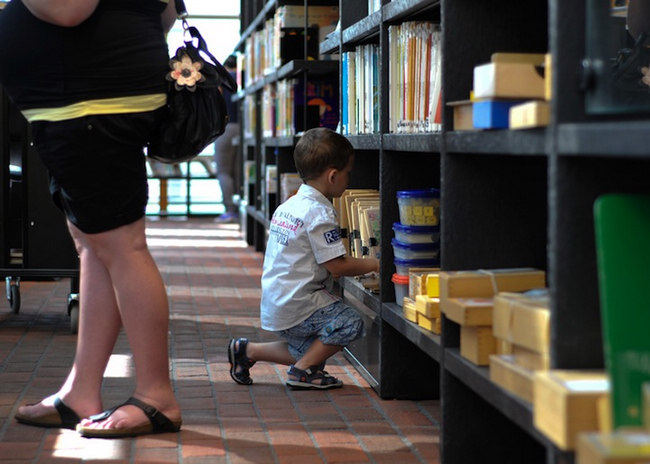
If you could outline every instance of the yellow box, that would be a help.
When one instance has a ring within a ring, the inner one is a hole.
[[[516,396],[532,404],[533,398],[534,372],[516,364],[513,355],[492,355],[489,357],[490,371],[490,379],[495,383]]]
[[[542,68],[529,63],[509,62],[493,62],[474,67],[474,95],[475,99],[484,98],[514,98],[545,99],[545,88],[543,72]]]
[[[549,309],[550,299],[547,289],[540,289],[523,293],[516,293],[504,292],[500,293],[494,298],[493,319],[493,330],[494,336],[505,340],[538,353],[544,354],[549,352],[550,313]]]
[[[612,433],[612,417],[611,404],[609,395],[599,398],[597,402],[598,420],[599,425],[598,430],[601,433]]]
[[[402,306],[404,317],[408,320],[412,322],[417,323],[417,312],[415,304],[415,301],[407,297],[404,297]]]
[[[447,105],[453,108],[453,130],[457,131],[466,130],[475,130],[473,123],[473,104],[472,100],[464,100],[460,101],[448,102]]]
[[[419,312],[417,314],[417,321],[418,325],[426,330],[430,331],[439,335],[441,331],[441,325],[439,317],[431,318],[428,317]]]
[[[545,55],[545,63],[544,61],[545,69],[545,99],[549,102],[552,98],[552,54],[549,53]]]
[[[440,294],[439,272],[434,274],[428,274],[426,277],[426,294],[430,297],[435,297],[439,298]]]
[[[598,408],[597,404],[600,398],[608,395],[609,385],[606,374],[602,371],[560,370],[538,371],[535,374],[534,388],[533,419],[535,427],[543,433],[562,450],[572,450],[576,446],[578,433],[597,431],[599,426],[598,419]]]
[[[415,300],[416,310],[420,313],[429,318],[440,317],[440,298],[432,298],[425,295],[417,295]]]
[[[489,356],[496,353],[496,342],[492,334],[490,327],[481,327],[461,326],[460,337],[460,352],[461,356],[480,366],[489,365]]]
[[[465,297],[481,297],[490,298],[499,292],[518,292],[545,287],[545,275],[544,271],[528,268],[521,268],[517,269],[506,269],[440,272],[440,291],[441,299]]]
[[[491,55],[491,62],[496,63],[525,63],[539,66],[543,64],[545,59],[546,54],[524,53],[496,52]]]
[[[427,287],[426,282],[429,275],[433,273],[437,274],[439,272],[439,268],[409,268],[409,297],[414,300],[418,294],[419,295],[427,294]]]
[[[493,298],[450,298],[441,301],[441,311],[445,314],[447,318],[463,326],[491,326],[492,322],[492,318]]]
[[[505,340],[501,339],[496,339],[496,354],[500,355],[503,354],[512,354],[513,352],[513,345],[509,342]]]
[[[533,371],[544,370],[550,370],[550,357],[549,353],[538,353],[523,347],[516,345],[512,345],[512,350],[515,363],[520,366]]]
[[[550,122],[550,104],[545,101],[532,101],[511,107],[509,111],[509,129],[526,129],[538,127],[546,127]]]
[[[647,464],[650,460],[650,434],[639,431],[626,431],[605,434],[601,433],[591,433],[581,434],[578,441],[576,456],[576,464]]]

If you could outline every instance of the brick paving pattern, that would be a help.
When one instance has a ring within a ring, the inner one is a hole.
[[[148,240],[167,286],[170,302],[170,367],[183,414],[183,427],[180,433],[114,440],[86,439],[69,430],[36,428],[18,424],[12,417],[19,405],[38,400],[56,390],[66,375],[74,353],[75,337],[69,333],[69,320],[65,312],[70,280],[21,283],[22,306],[19,315],[12,315],[7,304],[0,312],[0,460],[2,464],[49,463],[180,463],[184,464],[295,463],[384,463],[399,464],[439,462],[439,403],[435,401],[382,401],[341,354],[332,358],[327,370],[344,380],[344,388],[328,392],[292,391],[285,387],[286,367],[259,362],[252,371],[253,386],[240,386],[231,381],[225,346],[232,336],[244,336],[257,341],[273,340],[275,336],[259,329],[260,282],[262,255],[247,247],[234,226],[214,224],[211,220],[195,219],[189,221],[151,220],[148,225]],[[133,387],[133,365],[123,332],[108,365],[102,389],[105,407],[127,399]]]

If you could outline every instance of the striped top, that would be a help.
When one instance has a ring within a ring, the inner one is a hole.
[[[166,104],[166,80],[169,57],[160,16],[169,0],[101,0],[95,12],[79,26],[65,28],[46,23],[34,17],[20,0],[12,0],[0,14],[0,81],[11,98],[29,121],[59,121],[94,114],[109,114],[151,111]]]

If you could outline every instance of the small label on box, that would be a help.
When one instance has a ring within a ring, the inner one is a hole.
[[[577,392],[601,392],[609,389],[609,381],[606,379],[594,380],[590,380],[587,379],[583,380],[576,380],[564,381],[565,385],[569,390]]]

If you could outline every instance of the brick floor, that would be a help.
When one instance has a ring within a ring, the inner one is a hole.
[[[285,366],[258,363],[251,373],[256,383],[249,387],[237,385],[229,378],[226,345],[232,336],[245,336],[258,341],[274,340],[274,336],[259,329],[260,280],[262,255],[245,246],[234,226],[218,225],[207,219],[171,220],[148,221],[149,244],[167,285],[171,306],[170,343],[172,380],[183,410],[184,426],[180,433],[115,440],[83,439],[70,430],[43,429],[17,424],[12,417],[20,403],[36,401],[53,391],[63,380],[74,354],[75,337],[69,333],[69,321],[64,312],[70,281],[21,282],[22,308],[18,315],[11,314],[7,305],[0,313],[0,460],[3,464],[24,463],[177,463],[190,464],[287,463],[439,463],[439,402],[382,401],[341,354],[332,359],[328,369],[344,380],[345,388],[328,392],[292,392],[284,386]],[[103,387],[104,402],[107,406],[126,399],[133,387],[133,366],[124,334],[120,336],[108,366]]]

